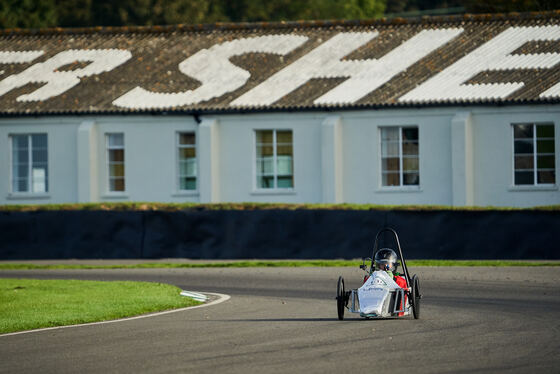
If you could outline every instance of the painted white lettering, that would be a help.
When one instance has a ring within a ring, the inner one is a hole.
[[[340,33],[284,69],[275,74],[266,81],[232,102],[230,105],[244,106],[249,105],[270,105],[314,78],[328,78],[345,77],[350,78],[314,101],[315,104],[325,104],[354,103],[379,87],[396,75],[461,33],[463,29],[443,29],[441,30],[424,30],[379,59],[355,60],[347,61],[342,59],[354,50],[367,43],[378,35],[376,31],[364,33]]]
[[[422,102],[436,100],[468,100],[498,98],[504,98],[523,87],[525,83],[519,82],[484,84],[464,84],[470,79],[481,72],[496,70],[529,69],[537,69],[550,68],[560,62],[560,53],[528,54],[510,54],[527,42],[542,40],[560,40],[560,26],[540,26],[538,27],[511,27],[453,64],[400,98],[399,102]]]
[[[12,90],[23,86],[30,83],[46,83],[46,84],[29,94],[19,96],[16,101],[37,101],[46,100],[50,98],[61,94],[71,88],[80,83],[80,78],[102,73],[111,70],[125,62],[131,57],[131,53],[125,50],[109,49],[103,50],[69,50],[61,52],[44,62],[35,64],[24,71],[18,74],[11,75],[0,82],[0,96],[1,96]],[[91,62],[87,66],[70,71],[57,71],[57,69],[77,61],[82,62]]]
[[[0,64],[10,64],[23,63],[27,63],[32,61],[38,57],[44,54],[44,52],[39,50],[34,50],[32,51],[0,51]]]
[[[540,95],[541,98],[545,98],[560,97],[560,83],[557,83],[557,84],[548,89],[542,93]]]
[[[0,64],[15,64],[28,63],[45,53],[42,51],[37,50],[33,51],[0,51]],[[0,75],[4,74],[5,70],[0,70]]]
[[[338,61],[359,47],[367,43],[378,35],[377,31],[359,33],[339,33],[309,53],[305,55],[287,67],[281,70],[262,83],[230,103],[231,106],[247,106],[270,105],[302,85],[312,78],[330,78],[348,76],[347,70],[351,64],[361,63],[357,61]]]
[[[194,104],[212,99],[233,91],[243,86],[250,77],[250,73],[234,65],[228,60],[232,57],[248,53],[267,53],[285,55],[303,44],[308,38],[304,36],[290,35],[272,35],[249,38],[243,38],[215,45],[208,49],[202,49],[179,64],[179,69],[183,74],[193,77],[202,83],[197,89],[176,93],[162,93],[150,92],[138,86],[114,101],[113,105],[129,108],[162,108]]]

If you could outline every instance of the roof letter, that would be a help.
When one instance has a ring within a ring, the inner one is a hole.
[[[457,100],[470,100],[496,98],[503,99],[524,86],[522,82],[497,83],[489,84],[464,84],[471,78],[483,71],[496,70],[530,69],[550,68],[560,62],[560,53],[524,54],[510,54],[529,41],[546,40],[560,40],[560,26],[537,26],[535,27],[511,27],[473,51],[450,66],[400,98],[400,102],[452,101]]]
[[[38,57],[44,54],[44,52],[39,50],[35,50],[31,51],[0,51],[0,64],[18,64],[27,63],[32,61]],[[4,70],[0,70],[0,75],[4,74]]]
[[[127,50],[106,49],[104,50],[69,50],[61,52],[44,62],[35,64],[18,74],[11,75],[0,82],[0,97],[13,89],[21,87],[29,83],[45,83],[47,84],[28,94],[19,96],[16,101],[37,101],[46,100],[50,98],[61,94],[71,88],[80,83],[80,78],[109,71],[128,60],[132,56]],[[91,62],[86,67],[70,71],[55,71],[59,68],[76,61]]]
[[[463,29],[444,29],[440,30],[424,30],[379,59],[355,60],[341,60],[356,49],[364,45],[378,36],[378,32],[346,33],[339,33],[309,53],[272,76],[266,81],[251,90],[232,102],[231,106],[255,106],[272,104],[313,78],[329,78],[348,77],[348,79],[330,91],[315,100],[313,104],[334,104],[353,103],[370,93],[413,64],[461,33]]]
[[[44,54],[44,52],[39,50],[32,51],[0,51],[0,63],[3,64],[26,63],[30,62],[40,56]]]
[[[270,35],[250,38],[243,38],[215,45],[208,49],[202,49],[179,64],[179,69],[183,74],[193,77],[202,83],[197,89],[174,93],[159,93],[147,91],[141,87],[137,87],[115,100],[112,104],[122,107],[140,109],[173,107],[194,104],[212,99],[233,91],[243,86],[250,77],[250,73],[234,65],[228,60],[232,57],[248,53],[268,53],[285,55],[303,44],[308,38],[304,36],[290,35]]]

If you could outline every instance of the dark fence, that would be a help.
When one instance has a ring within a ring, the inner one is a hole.
[[[560,259],[560,211],[401,211],[303,210],[225,210],[221,211],[70,211],[0,212],[0,259],[8,260],[25,259],[153,258],[232,259],[310,259],[358,258],[371,256],[375,234],[384,226],[392,227],[399,233],[404,256],[411,259]],[[382,246],[394,246],[391,237],[387,236]]]

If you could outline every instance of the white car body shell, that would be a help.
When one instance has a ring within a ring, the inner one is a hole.
[[[374,271],[364,284],[357,290],[359,305],[359,313],[363,316],[387,317],[392,316],[392,312],[389,309],[391,298],[391,291],[401,289],[397,283],[384,271]]]

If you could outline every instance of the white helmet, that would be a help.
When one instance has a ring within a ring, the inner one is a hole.
[[[395,272],[399,264],[397,255],[396,255],[395,251],[389,248],[383,248],[378,251],[375,255],[375,266],[376,270],[381,270]]]

